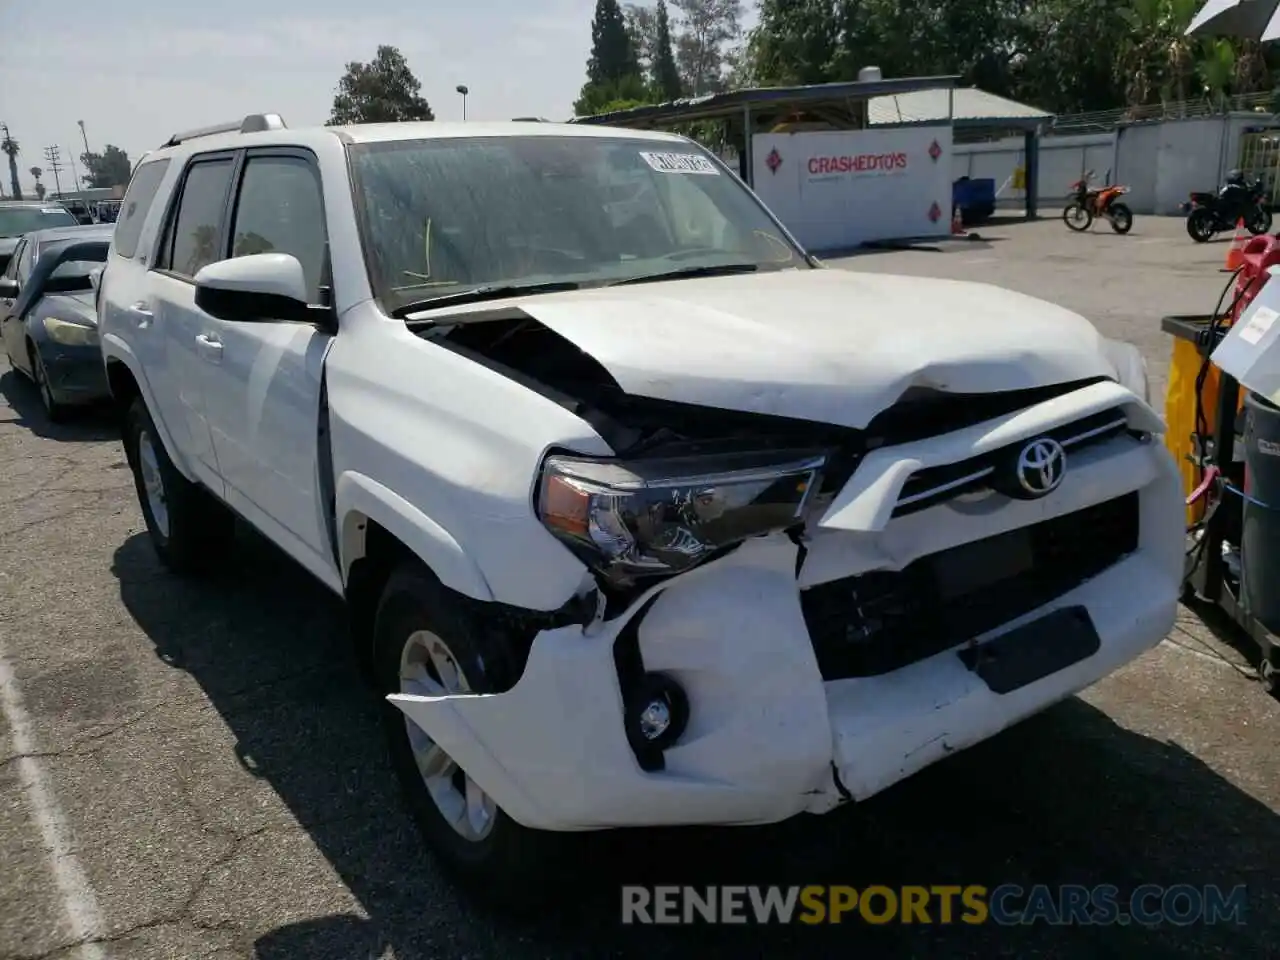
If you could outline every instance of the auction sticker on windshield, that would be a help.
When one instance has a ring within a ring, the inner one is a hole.
[[[693,154],[641,152],[641,156],[650,167],[658,172],[719,175],[720,172],[712,162],[704,157]]]

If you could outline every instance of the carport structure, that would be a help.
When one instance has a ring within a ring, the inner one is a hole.
[[[1027,219],[1036,219],[1040,134],[1055,116],[1038,108],[995,95],[976,88],[955,88],[947,91],[927,89],[882,95],[872,99],[869,106],[869,123],[873,128],[898,127],[933,124],[950,119],[955,143],[994,139],[1021,134],[1024,138],[1026,210]]]
[[[739,151],[740,175],[747,184],[755,187],[752,142],[753,135],[777,129],[782,124],[840,130],[863,130],[872,126],[869,106],[876,98],[889,99],[920,93],[930,93],[942,107],[942,117],[932,122],[947,122],[950,116],[950,98],[958,76],[866,80],[786,87],[746,88],[578,118],[569,122],[619,126],[634,129],[677,131],[695,124],[720,123],[724,126],[725,142]]]
[[[1026,161],[1026,212],[1029,220],[1037,216],[1036,189],[1038,181],[1040,136],[1053,114],[973,88],[957,88],[958,75],[888,79],[882,78],[802,86],[742,89],[580,118],[570,122],[620,126],[634,129],[675,130],[706,122],[724,123],[726,143],[739,150],[740,176],[755,188],[751,143],[753,135],[785,127],[852,130],[951,124],[954,140],[966,141],[988,139],[1011,134],[1023,135]]]

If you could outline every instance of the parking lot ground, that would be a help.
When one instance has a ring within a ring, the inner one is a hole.
[[[246,533],[237,565],[207,582],[180,581],[161,570],[144,535],[129,473],[109,423],[92,415],[65,427],[46,424],[31,386],[0,366],[0,843],[0,957],[221,958],[494,958],[789,956],[1096,958],[1273,957],[1280,927],[1280,709],[1250,677],[1243,652],[1186,610],[1167,642],[1090,690],[972,750],[962,752],[861,806],[771,827],[613,834],[582,844],[575,883],[529,918],[499,913],[455,890],[423,850],[402,810],[381,744],[375,706],[355,678],[338,602],[272,549]],[[1245,925],[1020,927],[849,923],[822,927],[621,927],[620,883],[1114,885],[1126,891],[1144,883],[1248,888]],[[1140,217],[1128,238],[1101,228],[1079,237],[1054,221],[980,228],[984,241],[944,244],[942,250],[879,252],[831,262],[836,267],[982,280],[1057,301],[1093,319],[1104,332],[1142,345],[1161,394],[1168,343],[1157,327],[1162,313],[1209,312],[1223,282],[1223,244],[1193,246],[1178,222]]]

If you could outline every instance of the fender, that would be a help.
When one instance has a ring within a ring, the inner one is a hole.
[[[426,564],[445,586],[474,599],[484,601],[493,601],[492,592],[481,571],[448,531],[394,492],[363,474],[348,471],[339,476],[336,488],[336,516],[341,518],[341,566],[344,585],[348,582],[351,565],[360,554],[359,545],[362,539],[361,515],[376,522],[398,539]]]
[[[115,334],[108,333],[103,336],[101,340],[104,366],[113,361],[121,362],[128,368],[139,388],[140,393],[156,427],[165,450],[174,466],[183,477],[193,483],[198,482],[173,440],[163,416],[156,402],[148,381],[143,372],[143,366],[127,343]]]

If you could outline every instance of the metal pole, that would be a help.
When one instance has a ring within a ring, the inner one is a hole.
[[[73,184],[77,192],[81,189],[81,183],[73,155],[68,155],[73,176]]]
[[[454,89],[461,95],[462,101],[462,119],[464,123],[466,120],[466,102],[469,92],[469,88],[464,84],[460,84]]]
[[[85,124],[83,120],[78,120],[78,125],[81,131],[86,154],[91,153],[85,129]]]
[[[747,185],[754,189],[754,178],[753,137],[751,111],[749,106],[744,106],[743,113],[744,134],[743,138],[745,161],[745,167],[747,178]]]

